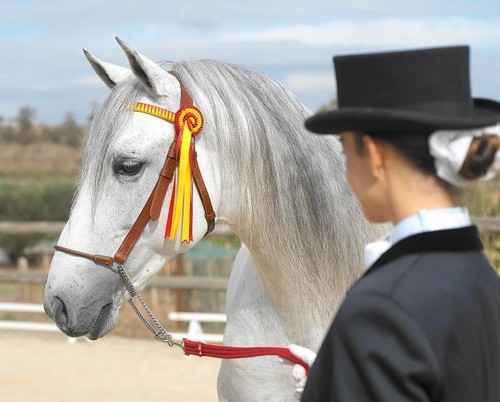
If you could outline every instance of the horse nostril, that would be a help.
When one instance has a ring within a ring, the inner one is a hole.
[[[65,304],[61,298],[57,297],[55,297],[53,308],[52,313],[53,311],[53,318],[56,322],[60,328],[67,328],[68,322],[69,321],[68,312],[66,307]]]

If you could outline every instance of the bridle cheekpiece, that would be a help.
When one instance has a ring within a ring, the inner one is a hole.
[[[215,228],[215,213],[198,165],[195,148],[195,138],[203,129],[203,117],[201,111],[193,106],[193,101],[179,80],[181,91],[181,108],[175,113],[157,106],[138,102],[126,106],[137,112],[145,113],[174,123],[176,132],[157,182],[143,208],[119,248],[114,257],[90,254],[58,245],[54,246],[55,250],[91,260],[98,264],[106,266],[120,275],[130,296],[128,301],[141,321],[158,341],[166,343],[170,346],[179,346],[186,355],[210,356],[228,359],[272,355],[279,356],[304,367],[307,374],[309,365],[295,356],[286,347],[237,347],[207,344],[187,339],[180,341],[174,340],[162,325],[137,291],[123,266],[128,255],[150,220],[158,220],[169,184],[174,181],[165,234],[165,238],[174,239],[181,227],[182,242],[189,242],[193,241],[192,230],[192,190],[194,181],[203,204],[208,228],[206,234],[210,233]],[[143,315],[133,299],[137,299],[148,316]]]
[[[58,251],[91,260],[99,264],[113,268],[115,262],[122,265],[139,238],[147,224],[151,220],[155,221],[159,219],[160,214],[168,187],[174,178],[174,182],[165,234],[166,238],[173,240],[181,228],[181,242],[192,242],[193,182],[195,184],[204,207],[207,224],[207,234],[214,230],[215,224],[215,215],[210,197],[199,168],[195,148],[195,138],[201,131],[203,127],[203,117],[201,111],[193,105],[193,100],[179,80],[181,91],[181,104],[179,110],[175,113],[158,106],[137,102],[125,106],[131,110],[147,114],[169,121],[175,125],[175,135],[156,183],[149,197],[139,215],[124,239],[114,257],[90,254],[58,245],[53,247]]]
[[[139,112],[144,113],[161,118],[174,124],[176,133],[175,140],[175,152],[178,163],[177,175],[174,178],[172,194],[165,233],[165,237],[172,241],[176,236],[181,227],[181,238],[182,242],[190,242],[193,240],[192,229],[192,212],[193,214],[192,201],[193,178],[192,173],[196,164],[195,137],[203,130],[203,116],[200,110],[192,105],[182,107],[175,113],[157,106],[138,102],[133,105],[133,110]]]

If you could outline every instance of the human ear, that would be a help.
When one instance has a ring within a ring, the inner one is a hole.
[[[368,159],[370,172],[374,179],[381,179],[385,172],[384,156],[384,152],[382,144],[369,135],[365,135],[362,139],[365,152]]]

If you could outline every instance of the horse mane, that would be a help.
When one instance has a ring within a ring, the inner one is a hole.
[[[234,194],[239,221],[228,222],[251,249],[261,251],[254,259],[267,262],[276,281],[263,281],[263,286],[279,286],[279,280],[302,284],[302,292],[309,292],[311,297],[318,297],[318,287],[331,288],[330,282],[342,284],[350,283],[362,268],[362,245],[374,238],[373,231],[367,230],[366,223],[346,181],[341,145],[335,136],[321,136],[310,133],[304,127],[304,120],[309,114],[304,105],[289,91],[277,81],[254,71],[212,60],[179,62],[169,65],[184,85],[205,117],[205,127],[197,142],[219,163],[222,184]],[[97,200],[98,184],[104,173],[102,163],[116,135],[131,117],[131,112],[124,107],[126,103],[145,94],[145,90],[136,78],[132,75],[112,89],[97,105],[91,124],[82,162],[82,181],[88,176],[96,178],[92,181],[94,199]],[[331,300],[338,303],[346,290],[344,284],[321,300],[331,315]],[[278,270],[284,265],[300,266],[305,269]],[[254,230],[250,232],[243,222],[252,222]]]
[[[344,295],[346,284],[351,283],[363,268],[363,245],[381,233],[380,229],[369,229],[357,201],[350,191],[345,175],[344,159],[340,142],[336,136],[322,136],[310,133],[304,128],[304,120],[310,113],[294,95],[276,80],[254,71],[210,60],[177,63],[172,67],[206,116],[205,132],[199,137],[209,153],[217,157],[222,177],[221,183],[236,192],[238,212],[233,215],[241,217],[240,222],[229,222],[235,231],[252,250],[260,250],[253,258],[267,263],[266,269],[272,280],[262,281],[262,285],[277,288],[281,281],[294,282],[302,286],[301,292],[309,292],[311,297],[321,297],[317,289],[329,289],[320,302],[329,312],[324,316],[329,318],[332,310]],[[243,222],[252,222],[252,232],[244,233]],[[302,269],[282,269],[299,265]]]

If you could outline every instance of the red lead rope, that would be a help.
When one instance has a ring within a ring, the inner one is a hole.
[[[186,355],[196,355],[200,357],[204,356],[225,359],[244,358],[271,355],[275,355],[290,361],[292,363],[301,365],[306,371],[307,376],[309,373],[309,365],[291,353],[290,349],[283,347],[237,347],[221,345],[208,344],[201,342],[188,340],[184,338],[183,341],[183,350]]]

